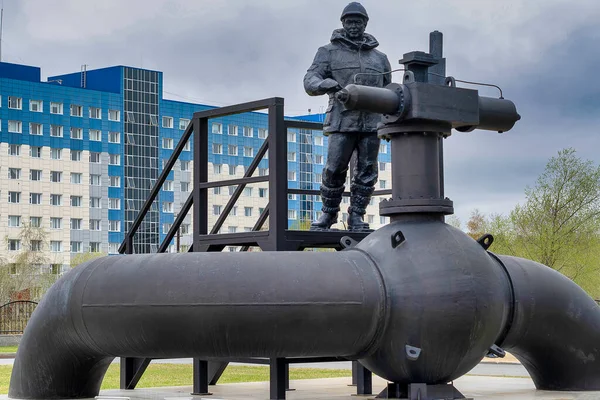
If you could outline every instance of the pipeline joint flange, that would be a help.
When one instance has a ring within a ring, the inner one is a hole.
[[[380,216],[391,216],[399,214],[416,213],[435,213],[449,215],[454,213],[453,202],[448,199],[391,199],[387,200],[384,200],[379,203]]]
[[[490,247],[494,240],[494,237],[490,234],[486,233],[476,240],[481,245],[484,250],[486,250]]]

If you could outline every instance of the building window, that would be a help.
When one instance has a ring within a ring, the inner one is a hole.
[[[238,126],[234,125],[229,125],[228,128],[228,135],[237,136],[238,134]]]
[[[21,216],[11,215],[9,215],[8,218],[8,226],[11,227],[20,227],[21,225]]]
[[[73,218],[72,217],[70,221],[71,223],[71,230],[81,230],[82,223],[82,219]]]
[[[212,147],[213,151],[213,154],[222,154],[222,144],[214,143],[213,143]]]
[[[186,151],[190,151],[191,149],[191,142],[188,140],[184,145],[183,150]]]
[[[56,160],[60,160],[62,157],[62,149],[58,148],[51,148],[51,159]]]
[[[233,216],[237,216],[237,211],[238,207],[236,206],[232,207],[232,209],[230,215]]]
[[[189,168],[190,162],[191,161],[187,161],[183,160],[180,163],[180,167],[181,171],[189,171],[190,167]]]
[[[29,126],[29,133],[32,135],[42,135],[43,133],[43,131],[42,124],[36,123],[30,123]]]
[[[89,107],[89,118],[96,119],[101,119],[101,108],[93,107]]]
[[[30,193],[30,204],[35,205],[40,205],[42,201],[42,194],[40,193]]]
[[[30,171],[30,180],[33,181],[41,181],[42,179],[42,170],[38,170],[32,169]]]
[[[322,165],[323,163],[323,156],[321,155],[315,155],[314,159],[316,164],[318,164]]]
[[[254,148],[245,146],[244,149],[244,156],[247,157],[252,157],[254,156],[253,151],[253,149]]]
[[[60,194],[50,194],[50,205],[55,206],[61,206],[62,204],[62,195]]]
[[[387,217],[383,216],[380,216],[380,224],[383,225],[387,224]]]
[[[42,241],[40,240],[32,240],[31,239],[30,244],[31,251],[42,251]]]
[[[109,108],[108,113],[108,117],[109,121],[120,121],[120,111],[118,110],[110,110]]]
[[[20,203],[21,193],[22,192],[13,192],[9,191],[8,194],[8,202],[11,203]]]
[[[180,232],[182,235],[189,234],[190,232],[190,224],[182,224],[180,227]]]
[[[163,138],[162,141],[162,148],[167,149],[173,149],[173,139],[171,138]]]
[[[244,196],[251,197],[252,195],[252,189],[254,189],[250,187],[246,187],[243,192],[244,194]]]
[[[237,187],[238,186],[231,185],[233,186],[228,186],[228,195],[231,196],[233,195]]]
[[[288,132],[287,135],[287,141],[288,143],[292,142],[296,142],[296,133],[292,132]]]
[[[213,205],[213,215],[217,216],[221,214],[222,210],[222,206],[220,205]]]
[[[50,241],[50,251],[53,252],[62,252],[62,242],[60,241]],[[55,264],[53,264],[53,274],[54,272],[54,268]]]
[[[385,189],[387,185],[387,181],[385,180],[380,180],[380,187],[381,189]]]
[[[118,254],[118,249],[120,245],[120,243],[109,243],[109,254]]]
[[[81,184],[82,182],[82,173],[71,173],[70,180],[71,183],[74,184]]]
[[[319,146],[323,146],[323,137],[321,136],[316,136],[315,135],[314,140],[315,145]]]
[[[41,147],[37,146],[31,146],[30,149],[30,157],[35,158],[41,158]],[[11,148],[10,146],[14,146],[12,145],[9,146],[9,154],[10,154]],[[17,153],[16,155],[18,155]]]
[[[90,174],[90,185],[95,186],[101,186],[101,176],[96,174]]]
[[[55,137],[63,137],[63,126],[57,125],[51,125],[50,128],[50,136]]]
[[[295,210],[288,210],[288,219],[295,220],[297,219],[297,211]]]
[[[295,194],[288,194],[288,200],[297,200],[297,195]]]
[[[128,122],[134,123],[135,121],[134,115],[133,112],[129,111],[125,111],[125,115],[126,115],[125,121]]]
[[[185,130],[190,122],[190,120],[188,119],[180,118],[179,121],[179,129],[181,130]]]
[[[259,197],[263,198],[267,197],[268,191],[268,189],[266,188],[261,188],[257,189],[259,190]]]
[[[258,168],[258,172],[259,176],[267,176],[268,174],[268,168]]]
[[[126,133],[125,135],[126,137],[126,141],[125,139],[126,144],[135,144],[135,140],[134,135],[130,133]]]
[[[51,171],[50,174],[50,182],[56,183],[60,183],[62,180],[62,172],[58,171]]]
[[[83,139],[83,132],[82,128],[72,127],[70,129],[70,138],[79,140]]]
[[[71,160],[74,161],[81,161],[82,150],[71,150]]]
[[[386,169],[386,163],[384,162],[379,162],[379,170],[381,171],[385,171]]]
[[[380,144],[380,147],[379,152],[384,154],[387,153],[387,145],[385,144]]]
[[[322,183],[322,174],[318,173],[316,173],[315,176],[315,181],[313,182],[318,183]]]
[[[82,117],[83,115],[83,108],[81,105],[77,105],[71,104],[70,107],[70,116],[77,117]]]
[[[189,192],[189,182],[180,182],[181,192]]]
[[[8,99],[8,108],[11,109],[16,109],[21,110],[22,108],[22,99],[21,97],[9,96]]]
[[[22,121],[10,120],[8,122],[8,132],[15,133],[22,133]]]
[[[173,213],[173,202],[163,202],[162,207],[162,211],[165,213]]]
[[[215,175],[223,173],[222,172],[222,165],[220,164],[213,164],[213,172]]]
[[[266,139],[268,135],[268,133],[267,129],[261,128],[259,128],[258,131],[258,138],[262,139]]]
[[[20,240],[18,239],[8,239],[8,250],[11,251],[19,251],[20,249]]]
[[[173,128],[173,117],[165,116],[163,116],[162,119],[162,124],[163,128]]]
[[[296,172],[294,171],[288,171],[288,180],[291,181],[296,181]]]
[[[374,215],[367,215],[367,222],[370,224],[374,224]]]
[[[89,162],[92,163],[97,163],[97,164],[101,163],[100,153],[96,152],[90,152],[89,155]]]
[[[30,226],[33,227],[41,227],[42,223],[42,217],[36,216],[30,216]]]
[[[218,123],[212,123],[212,130],[211,130],[213,134],[222,134],[222,124]]]
[[[30,103],[30,111],[33,112],[43,112],[43,101],[39,100],[30,100],[29,105]]]
[[[119,154],[109,154],[109,165],[121,165],[120,156]]]
[[[229,172],[229,176],[230,175],[232,176],[236,174],[236,165],[228,165]]]
[[[77,196],[71,195],[70,198],[70,203],[72,207],[81,207],[82,203],[82,196]]]
[[[238,154],[238,146],[236,145],[228,145],[228,155],[237,156]]]
[[[98,253],[101,252],[101,243],[99,242],[90,242],[90,252],[94,253]]]
[[[228,233],[236,233],[237,231],[237,226],[229,226],[228,229]],[[235,251],[234,249],[233,251]]]
[[[50,219],[50,228],[53,229],[62,229],[62,218],[52,217]]]
[[[292,161],[292,162],[296,161],[296,153],[294,152],[288,152],[287,155],[287,159],[288,161]]]
[[[121,185],[120,180],[120,176],[111,176],[109,177],[110,183],[109,187],[120,187]]]
[[[19,168],[9,168],[8,171],[8,178],[11,179],[15,180],[20,179],[21,175],[21,169]]]
[[[109,143],[120,143],[120,132],[109,132],[109,137],[108,139]]]
[[[244,126],[243,129],[243,136],[246,137],[253,137],[253,128],[251,127]]]
[[[252,207],[244,207],[244,216],[249,217],[253,216],[252,215]]]
[[[169,231],[171,227],[171,224],[169,223],[164,223],[162,226],[162,232],[163,234],[167,234]]]
[[[53,114],[63,114],[63,104],[61,103],[55,102],[51,102],[50,105],[50,113]]]
[[[90,219],[89,222],[89,227],[90,231],[101,231],[101,220],[99,219]]]
[[[89,132],[89,140],[92,141],[101,141],[101,132],[100,130],[90,129]]]
[[[111,209],[116,210],[121,209],[120,199],[118,198],[109,198],[109,209]]]
[[[121,222],[122,221],[116,220],[109,220],[109,231],[114,232],[120,232],[121,228],[120,226]]]
[[[95,197],[90,197],[90,208],[100,209],[101,207],[101,198]]]

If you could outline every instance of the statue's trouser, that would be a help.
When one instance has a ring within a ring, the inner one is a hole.
[[[380,141],[376,133],[358,132],[349,132],[345,133],[331,133],[328,137],[328,151],[326,164],[323,173],[321,192],[323,203],[322,211],[326,213],[337,213],[340,209],[339,205],[341,200],[349,164],[355,150],[357,154],[356,163],[350,188],[351,192],[350,206],[348,212],[364,215],[378,178],[378,156]]]

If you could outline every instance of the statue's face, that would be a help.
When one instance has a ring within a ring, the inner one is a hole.
[[[365,19],[359,16],[350,16],[346,18],[342,21],[343,28],[346,32],[347,36],[352,40],[358,40],[362,39],[364,33],[366,28],[367,22]]]

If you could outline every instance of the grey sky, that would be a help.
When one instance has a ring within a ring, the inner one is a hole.
[[[405,52],[427,49],[429,32],[436,29],[443,32],[449,74],[458,78],[491,82],[503,87],[505,97],[515,102],[523,118],[513,130],[501,135],[491,132],[456,133],[445,142],[446,194],[454,200],[457,214],[465,223],[471,209],[477,207],[486,212],[507,212],[523,199],[524,186],[533,184],[549,158],[565,147],[574,147],[580,156],[599,163],[600,84],[594,73],[600,64],[600,3],[596,0],[363,0],[371,18],[367,31],[374,35],[394,66]],[[311,98],[304,93],[301,80],[318,47],[327,43],[333,29],[340,27],[339,16],[348,0],[176,0],[112,0],[94,1],[72,0],[5,0],[3,61],[41,66],[43,77],[80,70],[81,64],[88,64],[90,69],[119,64],[156,69],[164,72],[165,98],[221,105],[274,96],[285,97],[288,115],[305,114],[309,108],[318,113],[326,102],[323,97]],[[482,95],[497,96],[493,89],[481,89]]]

